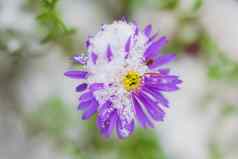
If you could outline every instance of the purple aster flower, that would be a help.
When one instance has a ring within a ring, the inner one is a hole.
[[[76,56],[74,59],[83,65],[82,70],[72,71],[66,71],[65,76],[79,80],[80,84],[76,88],[76,92],[80,93],[78,110],[83,111],[82,118],[85,121],[95,114],[97,115],[97,126],[103,137],[110,137],[114,129],[119,138],[125,138],[132,134],[135,126],[135,120],[137,120],[143,128],[150,128],[154,127],[153,121],[159,122],[164,120],[165,113],[164,109],[169,108],[169,101],[164,97],[163,92],[168,92],[175,91],[179,89],[178,85],[182,83],[178,76],[170,74],[170,70],[161,66],[175,60],[175,54],[160,55],[160,51],[167,43],[166,37],[158,37],[157,33],[153,34],[151,25],[146,26],[141,32],[136,24],[122,20],[116,21],[110,25],[103,25],[99,32],[94,36],[87,40],[88,57],[83,63],[81,58]]]

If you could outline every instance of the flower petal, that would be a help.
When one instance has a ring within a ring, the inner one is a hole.
[[[97,101],[95,100],[91,100],[91,102],[87,109],[83,114],[82,116],[82,120],[86,120],[90,118],[91,116],[97,112],[98,105],[99,105]]]
[[[152,89],[145,87],[144,88],[143,86],[142,91],[146,91],[144,92],[148,93],[154,97],[157,101],[158,102],[160,102],[158,103],[166,107],[169,107],[169,101],[156,89]]]
[[[94,92],[95,91],[102,89],[104,89],[105,88],[104,83],[94,83],[89,86],[90,91]]]
[[[81,92],[87,89],[88,84],[87,83],[83,83],[79,85],[76,87],[76,92]]]
[[[106,102],[102,107],[102,110],[101,108],[97,118],[97,126],[100,130],[100,133],[105,137],[110,137],[111,134],[114,126],[116,123],[116,121],[118,117],[116,113],[115,109],[112,108],[110,104]],[[111,108],[113,109],[110,109]]]
[[[125,52],[127,53],[126,55],[127,57],[130,51],[131,40],[131,36],[130,36],[127,41],[125,45]]]
[[[120,139],[123,139],[131,135],[134,129],[135,123],[134,125],[134,120],[128,121],[126,119],[118,118],[117,121],[116,126],[117,134]]]
[[[91,59],[94,65],[95,63],[96,65],[97,59],[98,57],[96,53],[92,52],[91,55]]]
[[[145,60],[150,59],[157,55],[162,47],[167,43],[167,41],[166,37],[161,37],[160,39],[154,42],[148,47],[144,53],[144,58]]]
[[[109,62],[112,60],[113,54],[111,48],[110,44],[109,46],[108,44],[106,55]]]
[[[151,116],[154,120],[159,121],[163,121],[163,120],[165,113],[157,104],[157,103],[151,100],[145,93],[141,92],[138,94],[138,98],[144,105],[144,106],[147,110],[147,111]]]
[[[151,24],[147,25],[144,29],[144,31],[143,31],[146,36],[149,37],[152,31],[152,25]]]
[[[154,39],[156,39],[159,34],[157,33],[154,34],[150,37],[149,38],[147,42],[147,44],[148,44],[154,41]]]
[[[148,118],[144,112],[143,111],[140,104],[139,103],[134,94],[130,95],[132,96],[132,100],[136,116],[137,119],[140,123],[143,128],[151,127],[152,128],[154,127],[152,123]]]
[[[70,78],[77,79],[86,79],[87,78],[89,73],[86,71],[68,71],[64,73],[64,75]]]
[[[176,59],[176,55],[174,54],[170,54],[168,55],[159,56],[156,60],[155,58],[154,62],[150,65],[147,66],[151,69],[153,69],[157,67],[168,63]]]
[[[91,91],[83,93],[79,98],[79,101],[86,101],[91,99],[94,98],[93,93]]]

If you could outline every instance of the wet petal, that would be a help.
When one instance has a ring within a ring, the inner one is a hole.
[[[125,119],[119,118],[117,119],[116,128],[118,137],[121,139],[125,138],[131,135],[134,129],[135,123],[134,125],[134,120],[128,121]]]
[[[103,107],[102,105],[102,108],[99,113],[97,119],[97,126],[100,130],[100,133],[105,137],[110,137],[111,134],[114,126],[115,126],[116,121],[118,117],[115,110],[113,109],[109,109],[112,107],[107,103],[105,103]]]

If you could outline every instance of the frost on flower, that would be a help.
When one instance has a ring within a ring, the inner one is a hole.
[[[182,81],[177,78],[179,76],[171,75],[169,69],[165,68],[161,68],[161,66],[175,60],[175,54],[160,55],[160,51],[167,42],[166,37],[158,37],[157,33],[153,34],[151,25],[146,26],[141,32],[136,24],[121,20],[109,25],[103,25],[98,33],[94,36],[87,39],[86,44],[88,57],[76,56],[73,59],[80,64],[83,64],[82,70],[74,70],[65,72],[65,76],[79,80],[79,84],[76,88],[76,92],[80,93],[79,100],[79,104],[78,109],[83,111],[82,118],[84,120],[89,119],[92,115],[97,114],[97,119],[96,124],[101,133],[105,137],[110,137],[114,128],[119,138],[125,138],[132,134],[135,126],[135,120],[137,120],[143,128],[154,127],[152,120],[158,121],[163,121],[165,114],[164,109],[169,107],[169,103],[162,93],[178,90],[178,86]]]

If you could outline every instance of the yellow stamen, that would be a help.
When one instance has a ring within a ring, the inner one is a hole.
[[[141,81],[141,77],[139,73],[134,71],[129,71],[123,78],[123,83],[124,87],[127,91],[131,91],[136,89],[139,88]]]

